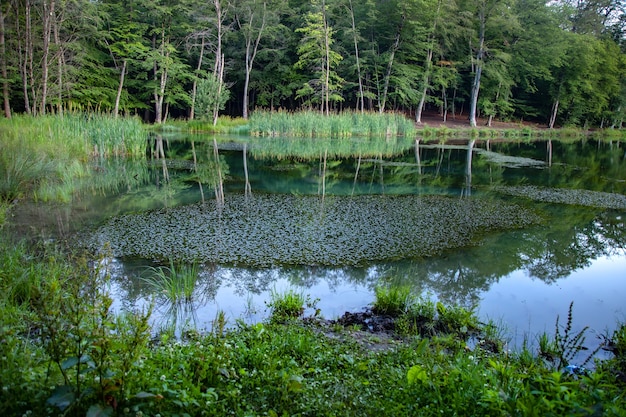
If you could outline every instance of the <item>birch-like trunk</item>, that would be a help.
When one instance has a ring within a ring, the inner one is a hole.
[[[356,27],[353,7],[352,0],[349,0],[349,10],[351,21],[353,36],[354,46],[358,80],[359,88],[359,103],[357,107],[359,107],[361,113],[364,113],[364,95],[363,82],[361,72],[360,64],[358,43]]]
[[[427,56],[426,67],[422,81],[422,90],[420,100],[416,112],[416,123],[421,124],[421,118],[426,98],[432,65],[433,48],[432,47],[428,49]]]
[[[0,9],[0,69],[2,77],[3,105],[4,113],[6,118],[11,118],[10,98],[6,58],[5,33],[5,14],[1,7]]]
[[[197,67],[196,68],[196,72],[193,83],[192,88],[191,103],[191,107],[189,117],[190,120],[194,120],[195,116],[195,106],[197,94],[197,88],[199,77],[200,71],[202,67],[204,52],[205,45],[206,41],[204,35],[201,35],[201,40],[200,53]]]
[[[553,103],[549,124],[549,128],[553,130],[555,123],[557,116],[559,105],[559,99],[556,99],[554,103]]]
[[[113,115],[116,119],[118,117],[119,113],[119,108],[121,99],[121,95],[123,90],[125,76],[127,65],[127,61],[128,60],[124,59],[121,70],[119,83],[117,91],[116,98],[114,106]]]
[[[385,109],[390,79],[391,75],[394,58],[396,52],[399,48],[401,37],[401,33],[403,26],[405,17],[403,15],[401,23],[397,31],[395,40],[391,50],[390,58],[388,63],[387,70],[385,76],[383,89],[382,98],[380,102],[379,111],[381,114],[384,113]]]
[[[484,49],[486,18],[484,9],[481,9],[479,13],[480,24],[479,35],[479,45],[476,57],[475,77],[472,84],[470,102],[470,126],[475,127],[477,126],[476,116],[477,112],[477,104],[480,88],[481,74],[482,76],[483,60],[485,51]]]
[[[50,41],[52,30],[52,23],[54,16],[55,0],[51,0],[50,3],[44,0],[43,5],[43,14],[42,18],[43,28],[43,45],[41,65],[42,70],[41,83],[42,89],[39,114],[43,115],[46,113],[46,109],[48,89],[49,67]]]
[[[248,21],[249,30],[244,32],[246,48],[245,59],[245,75],[243,97],[243,105],[242,112],[243,118],[247,120],[249,116],[249,87],[252,69],[253,65],[266,24],[266,4],[264,1],[261,19],[261,25],[257,32],[257,35],[253,42],[252,36],[252,32],[254,17],[254,13],[250,12],[249,23]],[[237,23],[240,29],[242,29],[242,25],[238,18]]]

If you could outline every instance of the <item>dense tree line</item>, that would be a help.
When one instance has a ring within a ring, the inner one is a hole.
[[[463,118],[475,126],[478,117],[538,121],[549,125],[621,126],[626,104],[625,14],[622,0],[208,0],[2,0],[0,10],[0,74],[5,118],[16,112],[36,115],[77,109],[136,114],[159,123],[170,117],[202,118],[215,121],[219,112],[246,117],[253,108],[314,109],[327,112],[349,109],[360,111],[403,111],[420,121],[424,110],[437,110],[442,118]]]

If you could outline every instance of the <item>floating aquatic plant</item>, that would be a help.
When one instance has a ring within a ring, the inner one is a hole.
[[[219,207],[212,201],[204,205],[197,204],[117,217],[98,228],[87,241],[94,252],[109,242],[115,255],[155,259],[173,259],[177,261],[200,261],[265,267],[275,265],[325,265],[329,266],[362,265],[372,262],[434,255],[448,249],[470,245],[483,233],[493,230],[515,228],[536,224],[539,220],[536,215],[518,206],[501,201],[478,199],[463,199],[435,196],[383,196],[327,197],[283,195],[258,195],[251,199],[241,195],[230,195]]]
[[[524,157],[508,155],[503,154],[483,149],[476,148],[476,152],[482,157],[488,161],[499,165],[511,168],[528,167],[537,167],[539,168],[547,166],[545,161]]]
[[[507,194],[517,196],[526,197],[533,200],[545,202],[596,207],[611,209],[626,209],[626,196],[622,194],[602,192],[578,189],[553,188],[532,186],[499,186],[493,188],[497,191]]]

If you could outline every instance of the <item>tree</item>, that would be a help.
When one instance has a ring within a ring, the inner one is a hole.
[[[341,55],[332,49],[333,43],[333,30],[329,25],[327,19],[327,12],[325,0],[320,3],[316,0],[312,0],[311,4],[314,10],[308,13],[305,18],[305,26],[296,30],[299,33],[304,33],[297,51],[300,59],[294,64],[297,69],[311,69],[315,77],[309,80],[297,93],[297,97],[311,97],[311,103],[319,102],[321,111],[328,114],[330,110],[330,102],[343,101],[340,91],[343,80],[334,69],[342,59]]]
[[[220,87],[220,82],[215,75],[211,74],[198,83],[197,102],[197,111],[198,117],[204,120],[213,120],[213,117],[215,109],[222,110],[230,95],[228,90]]]
[[[182,34],[176,32],[181,30],[181,23],[178,19],[184,19],[184,5],[179,2],[164,2],[156,1],[144,3],[143,7],[148,7],[147,16],[151,28],[148,33],[150,40],[150,48],[144,63],[144,69],[152,71],[152,82],[148,84],[152,91],[155,114],[155,123],[160,124],[167,116],[167,109],[164,104],[168,106],[179,101],[188,102],[188,97],[179,84],[189,78],[188,65],[179,58],[177,45],[182,43]]]
[[[138,67],[141,59],[146,56],[149,50],[142,41],[142,34],[147,29],[140,22],[137,15],[137,5],[132,1],[122,2],[115,0],[101,3],[105,16],[105,21],[101,39],[113,62],[114,69],[120,75],[115,95],[113,110],[114,117],[118,116],[125,84],[125,79],[130,67]]]
[[[275,29],[278,19],[278,4],[268,4],[268,0],[242,0],[236,4],[235,15],[235,19],[240,32],[244,39],[245,49],[244,57],[245,67],[245,75],[243,93],[242,114],[244,119],[248,119],[249,103],[249,93],[251,73],[259,48],[262,38],[267,32],[276,33]]]
[[[7,65],[7,59],[5,39],[5,21],[6,15],[9,10],[9,4],[4,5],[0,5],[0,74],[2,78],[2,85],[3,105],[4,113],[6,118],[11,118],[11,113],[9,89],[9,83]],[[4,8],[6,5],[6,11]]]
[[[475,38],[471,38],[470,43],[473,51],[472,66],[473,79],[470,92],[470,110],[469,117],[471,126],[476,128],[477,107],[481,81],[486,60],[507,48],[510,43],[507,38],[508,32],[517,26],[516,18],[510,12],[510,5],[508,0],[472,0],[468,5],[468,11],[475,13],[475,18],[472,22]]]

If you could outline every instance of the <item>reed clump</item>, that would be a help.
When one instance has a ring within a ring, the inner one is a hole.
[[[319,112],[312,111],[292,112],[280,111],[272,112],[262,110],[254,112],[249,121],[249,131],[252,136],[327,137],[337,138],[358,136],[359,137],[369,137],[414,136],[416,131],[413,121],[403,115],[396,113],[373,113],[343,112],[330,115],[325,115]]]
[[[94,114],[71,113],[62,115],[33,116],[17,115],[10,119],[0,119],[0,147],[3,151],[0,155],[0,200],[11,201],[24,195],[25,190],[37,190],[42,186],[46,187],[71,184],[90,175],[91,170],[88,165],[98,157],[100,161],[112,157],[124,157],[137,158],[145,155],[146,141],[146,133],[140,120],[136,118],[114,118],[106,115]],[[64,201],[68,199],[66,192],[60,192]],[[56,190],[47,194],[58,194],[60,190]]]

